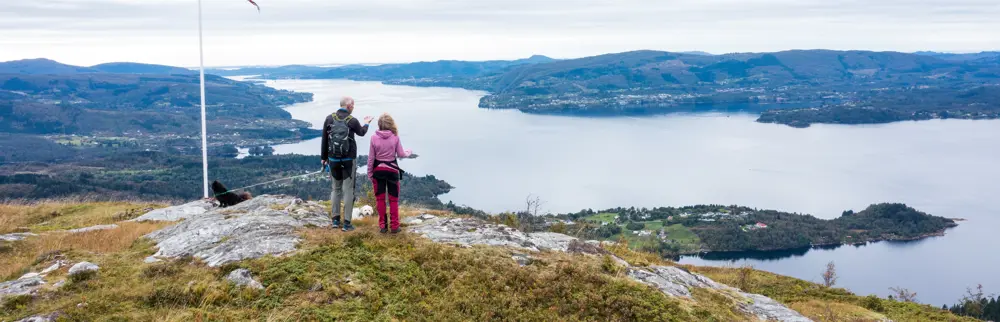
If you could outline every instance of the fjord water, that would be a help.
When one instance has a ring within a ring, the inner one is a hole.
[[[526,196],[533,193],[545,200],[544,209],[553,212],[573,212],[586,208],[679,206],[698,204],[734,204],[809,214],[822,218],[834,218],[847,209],[859,210],[875,202],[902,202],[935,215],[968,219],[944,236],[913,242],[874,243],[865,246],[766,254],[739,254],[729,257],[684,257],[680,262],[701,265],[741,265],[748,262],[757,268],[817,282],[826,263],[834,260],[841,276],[837,284],[859,294],[889,295],[888,287],[904,287],[917,292],[919,301],[933,305],[953,304],[968,287],[982,282],[987,291],[1000,292],[1000,258],[996,251],[1000,236],[1000,121],[937,120],[861,126],[817,125],[804,129],[754,122],[755,115],[723,112],[642,117],[596,118],[533,115],[509,110],[487,110],[476,107],[482,92],[448,88],[423,88],[337,80],[287,80],[267,82],[270,87],[315,93],[315,101],[287,107],[292,116],[320,127],[325,117],[336,110],[340,96],[351,95],[357,100],[355,117],[389,112],[396,118],[404,146],[421,157],[400,162],[403,168],[415,174],[432,174],[457,188],[441,199],[490,211],[521,210]],[[319,139],[274,147],[277,153],[319,154]],[[368,138],[359,139],[362,154],[367,152]]]

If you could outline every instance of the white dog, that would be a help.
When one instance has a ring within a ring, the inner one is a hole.
[[[354,208],[352,214],[353,218],[362,218],[366,217],[371,216],[375,213],[372,207],[368,205],[366,205],[360,208]]]

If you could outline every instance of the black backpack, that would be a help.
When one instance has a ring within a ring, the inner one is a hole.
[[[335,113],[333,116],[333,122],[331,122],[327,131],[328,135],[327,139],[329,143],[328,147],[329,157],[335,161],[346,161],[354,157],[350,154],[351,146],[351,130],[348,124],[353,117],[349,115],[343,119],[339,119]]]

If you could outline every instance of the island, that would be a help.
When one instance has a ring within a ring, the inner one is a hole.
[[[552,220],[566,231],[574,231],[589,238],[627,243],[630,247],[669,256],[707,252],[763,251],[789,250],[815,247],[865,243],[879,241],[905,241],[943,235],[945,230],[957,226],[955,220],[926,214],[904,204],[894,203],[872,204],[862,211],[846,211],[838,218],[827,220],[808,215],[738,206],[705,205],[681,207],[665,207],[649,209],[616,208],[599,211],[585,210],[575,213],[554,216]]]

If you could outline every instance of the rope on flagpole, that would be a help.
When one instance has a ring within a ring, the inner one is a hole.
[[[202,146],[203,170],[203,193],[205,198],[209,198],[208,167],[207,158],[206,103],[206,99],[204,63],[203,44],[202,19],[202,1],[198,0],[198,17],[199,39],[200,78],[201,106],[201,124]]]

